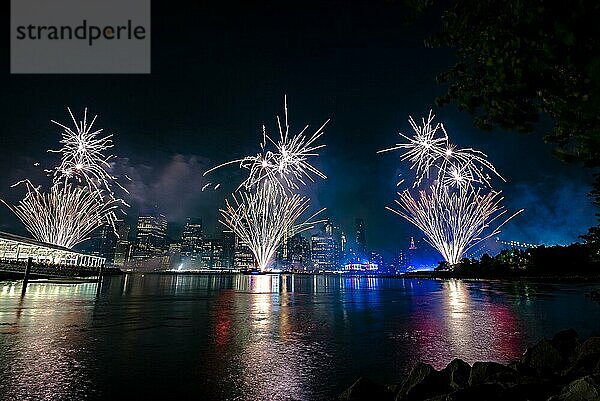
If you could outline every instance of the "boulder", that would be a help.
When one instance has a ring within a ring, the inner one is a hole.
[[[508,387],[517,384],[518,380],[518,374],[515,370],[501,364],[494,362],[475,362],[471,369],[469,380],[469,386],[475,386],[490,383],[499,383],[504,387]]]
[[[449,386],[452,390],[457,390],[465,388],[469,385],[469,378],[471,370],[471,366],[463,360],[456,358],[447,365],[440,373],[447,378],[447,382]]]
[[[444,375],[434,369],[431,365],[418,362],[416,366],[412,369],[397,395],[396,400],[423,400],[447,393],[451,390]]]
[[[520,361],[516,361],[508,364],[507,366],[512,369],[515,370],[520,377],[535,378],[539,377],[538,376],[538,372],[534,369],[527,365],[526,365]]]
[[[557,349],[565,361],[571,359],[576,348],[581,343],[578,334],[573,328],[565,330],[559,332],[553,337],[551,341],[553,346]]]
[[[569,369],[567,370],[566,375],[572,377],[587,375],[593,373],[600,360],[600,337],[591,337],[577,347],[574,353],[573,362]]]
[[[394,398],[393,392],[389,390],[386,386],[373,382],[367,378],[361,377],[355,382],[338,397],[338,400],[343,401],[392,401]]]
[[[564,387],[558,396],[552,398],[553,401],[596,401],[600,400],[600,376],[597,375],[593,376],[589,375],[573,381]]]
[[[439,401],[496,401],[505,400],[503,393],[503,388],[500,384],[494,383],[482,384],[462,389],[449,394]]]
[[[535,370],[541,374],[545,375],[559,371],[563,365],[564,360],[560,353],[548,339],[543,339],[533,346],[527,349],[522,358],[522,363],[527,366]]]
[[[502,399],[513,401],[546,401],[550,395],[555,394],[560,387],[557,389],[546,383],[536,382],[532,382],[520,383],[512,387],[505,389],[502,393]]]

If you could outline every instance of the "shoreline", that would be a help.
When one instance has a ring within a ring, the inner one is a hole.
[[[430,280],[449,280],[453,279],[465,281],[502,281],[507,282],[530,281],[554,283],[575,283],[579,282],[594,283],[600,283],[600,275],[505,275],[493,276],[489,275],[481,276],[463,275],[450,272],[437,272],[412,272],[399,275],[381,274],[374,275],[370,274],[328,273],[284,272],[270,272],[263,275],[266,276],[290,275],[307,276],[325,276],[351,278],[374,278],[397,279]],[[241,272],[217,271],[185,271],[181,272],[177,271],[152,271],[148,272],[134,271],[123,271],[116,269],[106,269],[104,276],[136,275],[195,276],[214,276],[245,275]],[[0,273],[0,282],[7,281],[19,281],[23,279],[23,274],[11,273]],[[38,279],[51,278],[39,276]]]
[[[486,401],[504,400],[559,401],[587,401],[600,400],[600,337],[590,337],[582,340],[573,328],[558,332],[551,340],[544,338],[528,348],[519,360],[504,364],[493,362],[476,362],[471,365],[457,357],[441,370],[434,369],[431,365],[418,362],[400,384],[381,384],[364,377],[359,378],[335,399],[339,401],[448,401],[452,400],[461,401],[479,400]]]

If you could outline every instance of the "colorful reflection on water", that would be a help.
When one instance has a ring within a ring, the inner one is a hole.
[[[584,296],[593,286],[582,284],[549,284],[525,282],[494,282],[387,279],[329,276],[281,275],[249,276],[235,275],[131,275],[107,278],[98,297],[95,284],[71,285],[32,284],[22,299],[20,283],[0,282],[0,399],[78,399],[179,397],[204,399],[253,400],[275,399],[315,400],[333,397],[360,375],[385,382],[398,382],[418,359],[440,368],[457,356],[471,362],[479,360],[509,361],[520,356],[526,346],[540,337],[574,326],[582,335],[600,334],[600,306]]]

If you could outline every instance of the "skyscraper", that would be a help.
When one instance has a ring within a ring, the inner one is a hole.
[[[233,233],[229,232],[222,232],[219,236],[213,237],[206,237],[202,243],[202,252],[199,266],[204,269],[227,270],[233,269],[234,264],[235,252],[234,248],[235,240]]]
[[[248,270],[253,269],[256,265],[254,256],[248,246],[242,244],[236,236],[234,256],[234,268],[242,270]]]
[[[357,256],[360,258],[365,258],[367,254],[367,250],[365,232],[364,220],[361,218],[356,218],[355,223],[355,230],[356,234],[355,239]]]
[[[200,261],[202,254],[202,245],[204,238],[202,220],[200,219],[187,218],[181,237],[181,249],[180,253],[183,266],[186,268],[195,268],[199,267]]]
[[[114,253],[114,260],[113,264],[118,267],[124,267],[128,261],[131,255],[131,244],[129,240],[130,227],[124,220],[119,220],[115,223],[115,227],[117,232],[118,238],[116,242]]]
[[[312,235],[311,240],[312,245],[311,256],[313,264],[316,269],[330,271],[338,270],[341,266],[341,260],[342,236],[340,230],[329,221],[323,225],[321,230],[318,234]]]
[[[167,232],[167,220],[165,216],[161,214],[155,214],[157,215],[138,216],[137,227],[136,248],[134,256],[140,258],[158,256],[164,255],[168,251]]]
[[[414,269],[416,266],[417,260],[416,256],[417,248],[415,244],[414,237],[410,236],[410,244],[408,250],[406,254],[406,265],[408,269]]]
[[[288,261],[292,268],[296,270],[310,270],[311,260],[311,251],[309,242],[302,234],[298,233],[290,238],[288,242]]]

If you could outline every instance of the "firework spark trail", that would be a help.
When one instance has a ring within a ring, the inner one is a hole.
[[[430,192],[420,190],[418,200],[407,190],[398,194],[399,199],[395,200],[400,209],[386,208],[402,217],[425,233],[427,242],[440,252],[446,261],[451,265],[459,263],[464,253],[477,244],[499,233],[500,228],[519,213],[519,211],[507,218],[485,235],[481,235],[494,221],[503,217],[508,212],[500,204],[503,199],[501,192],[491,191],[481,194],[481,189],[463,188],[454,191],[444,186],[432,186]]]
[[[324,209],[320,210],[301,222],[297,223],[300,218],[309,208],[309,199],[296,194],[289,194],[273,183],[267,181],[252,190],[244,190],[232,196],[232,202],[226,201],[226,207],[220,210],[222,218],[220,222],[233,231],[243,244],[249,247],[254,256],[260,271],[265,271],[278,247],[287,235],[291,236],[310,229],[324,220],[314,220]]]
[[[492,190],[491,178],[487,171],[504,180],[483,152],[470,148],[458,149],[449,142],[448,135],[442,123],[431,125],[434,117],[431,110],[427,119],[422,119],[422,126],[418,126],[411,116],[409,121],[415,133],[414,138],[400,134],[407,142],[398,144],[379,153],[400,149],[404,151],[401,156],[401,160],[411,162],[410,169],[416,173],[412,188],[416,188],[422,185],[424,180],[432,175],[433,181],[426,189],[420,190],[416,198],[409,189],[397,193],[399,198],[395,201],[399,209],[386,208],[399,215],[425,233],[426,239],[444,258],[451,266],[459,263],[465,252],[475,245],[500,232],[500,228],[523,210],[518,211],[508,217],[506,209],[500,204],[503,199],[500,191]],[[437,135],[438,130],[443,135]]]
[[[423,180],[430,178],[431,174],[435,174],[434,178],[439,182],[459,186],[479,184],[491,187],[491,173],[503,180],[504,179],[487,159],[487,155],[480,151],[469,148],[458,148],[449,142],[448,135],[442,123],[432,124],[435,115],[430,111],[427,119],[423,118],[421,127],[416,123],[413,118],[409,116],[409,122],[414,132],[412,138],[399,132],[399,135],[407,142],[399,143],[391,147],[377,152],[382,153],[401,149],[405,151],[401,155],[401,161],[407,161],[411,163],[410,169],[414,170],[416,178],[413,184],[414,189],[422,184]]]
[[[42,192],[40,187],[36,187],[27,179],[12,186],[25,185],[27,195],[16,205],[10,205],[2,201],[22,222],[33,237],[40,241],[70,248],[86,240],[91,232],[105,224],[111,225],[116,235],[115,223],[117,210],[124,214],[123,208],[128,206],[125,201],[116,197],[111,186],[115,184],[127,192],[109,172],[111,167],[109,162],[114,156],[103,153],[113,147],[111,136],[99,137],[103,129],[93,130],[97,115],[88,123],[87,108],[84,112],[83,120],[77,121],[70,109],[67,109],[76,128],[72,129],[55,121],[51,121],[64,129],[61,142],[62,148],[58,150],[52,150],[48,152],[61,154],[60,164],[52,170],[52,183],[49,192]]]
[[[63,181],[54,183],[48,193],[42,192],[39,187],[35,187],[26,179],[13,186],[24,184],[27,189],[27,194],[18,204],[14,206],[2,201],[21,221],[29,232],[39,241],[70,248],[86,240],[91,232],[104,224],[109,224],[113,225],[117,218],[115,212],[119,209],[121,201],[116,200],[106,201],[100,192],[86,187],[76,186]]]
[[[248,176],[237,189],[244,187],[249,190],[265,181],[270,181],[290,191],[299,189],[299,184],[306,185],[308,181],[314,182],[314,175],[325,180],[327,176],[309,162],[310,157],[319,157],[318,151],[327,145],[317,145],[316,141],[324,134],[324,129],[330,120],[325,121],[313,134],[307,134],[310,125],[305,126],[300,132],[294,135],[290,135],[288,118],[287,97],[284,97],[284,119],[283,124],[279,116],[276,117],[279,137],[277,141],[269,136],[264,125],[262,130],[263,138],[261,145],[261,152],[253,155],[223,163],[212,168],[204,173],[204,176],[220,168],[233,164],[239,164],[240,168],[249,170]]]
[[[96,191],[102,188],[108,191],[111,196],[114,195],[110,185],[114,183],[126,192],[125,188],[119,184],[115,177],[110,174],[111,166],[109,162],[114,159],[115,155],[106,155],[105,152],[113,147],[112,135],[100,137],[103,129],[92,130],[98,115],[94,116],[89,124],[87,118],[87,108],[85,108],[83,120],[78,122],[69,107],[67,109],[75,127],[74,129],[54,120],[50,121],[63,128],[61,143],[62,147],[58,150],[49,150],[50,153],[61,153],[61,164],[54,169],[54,180],[75,178]]]

